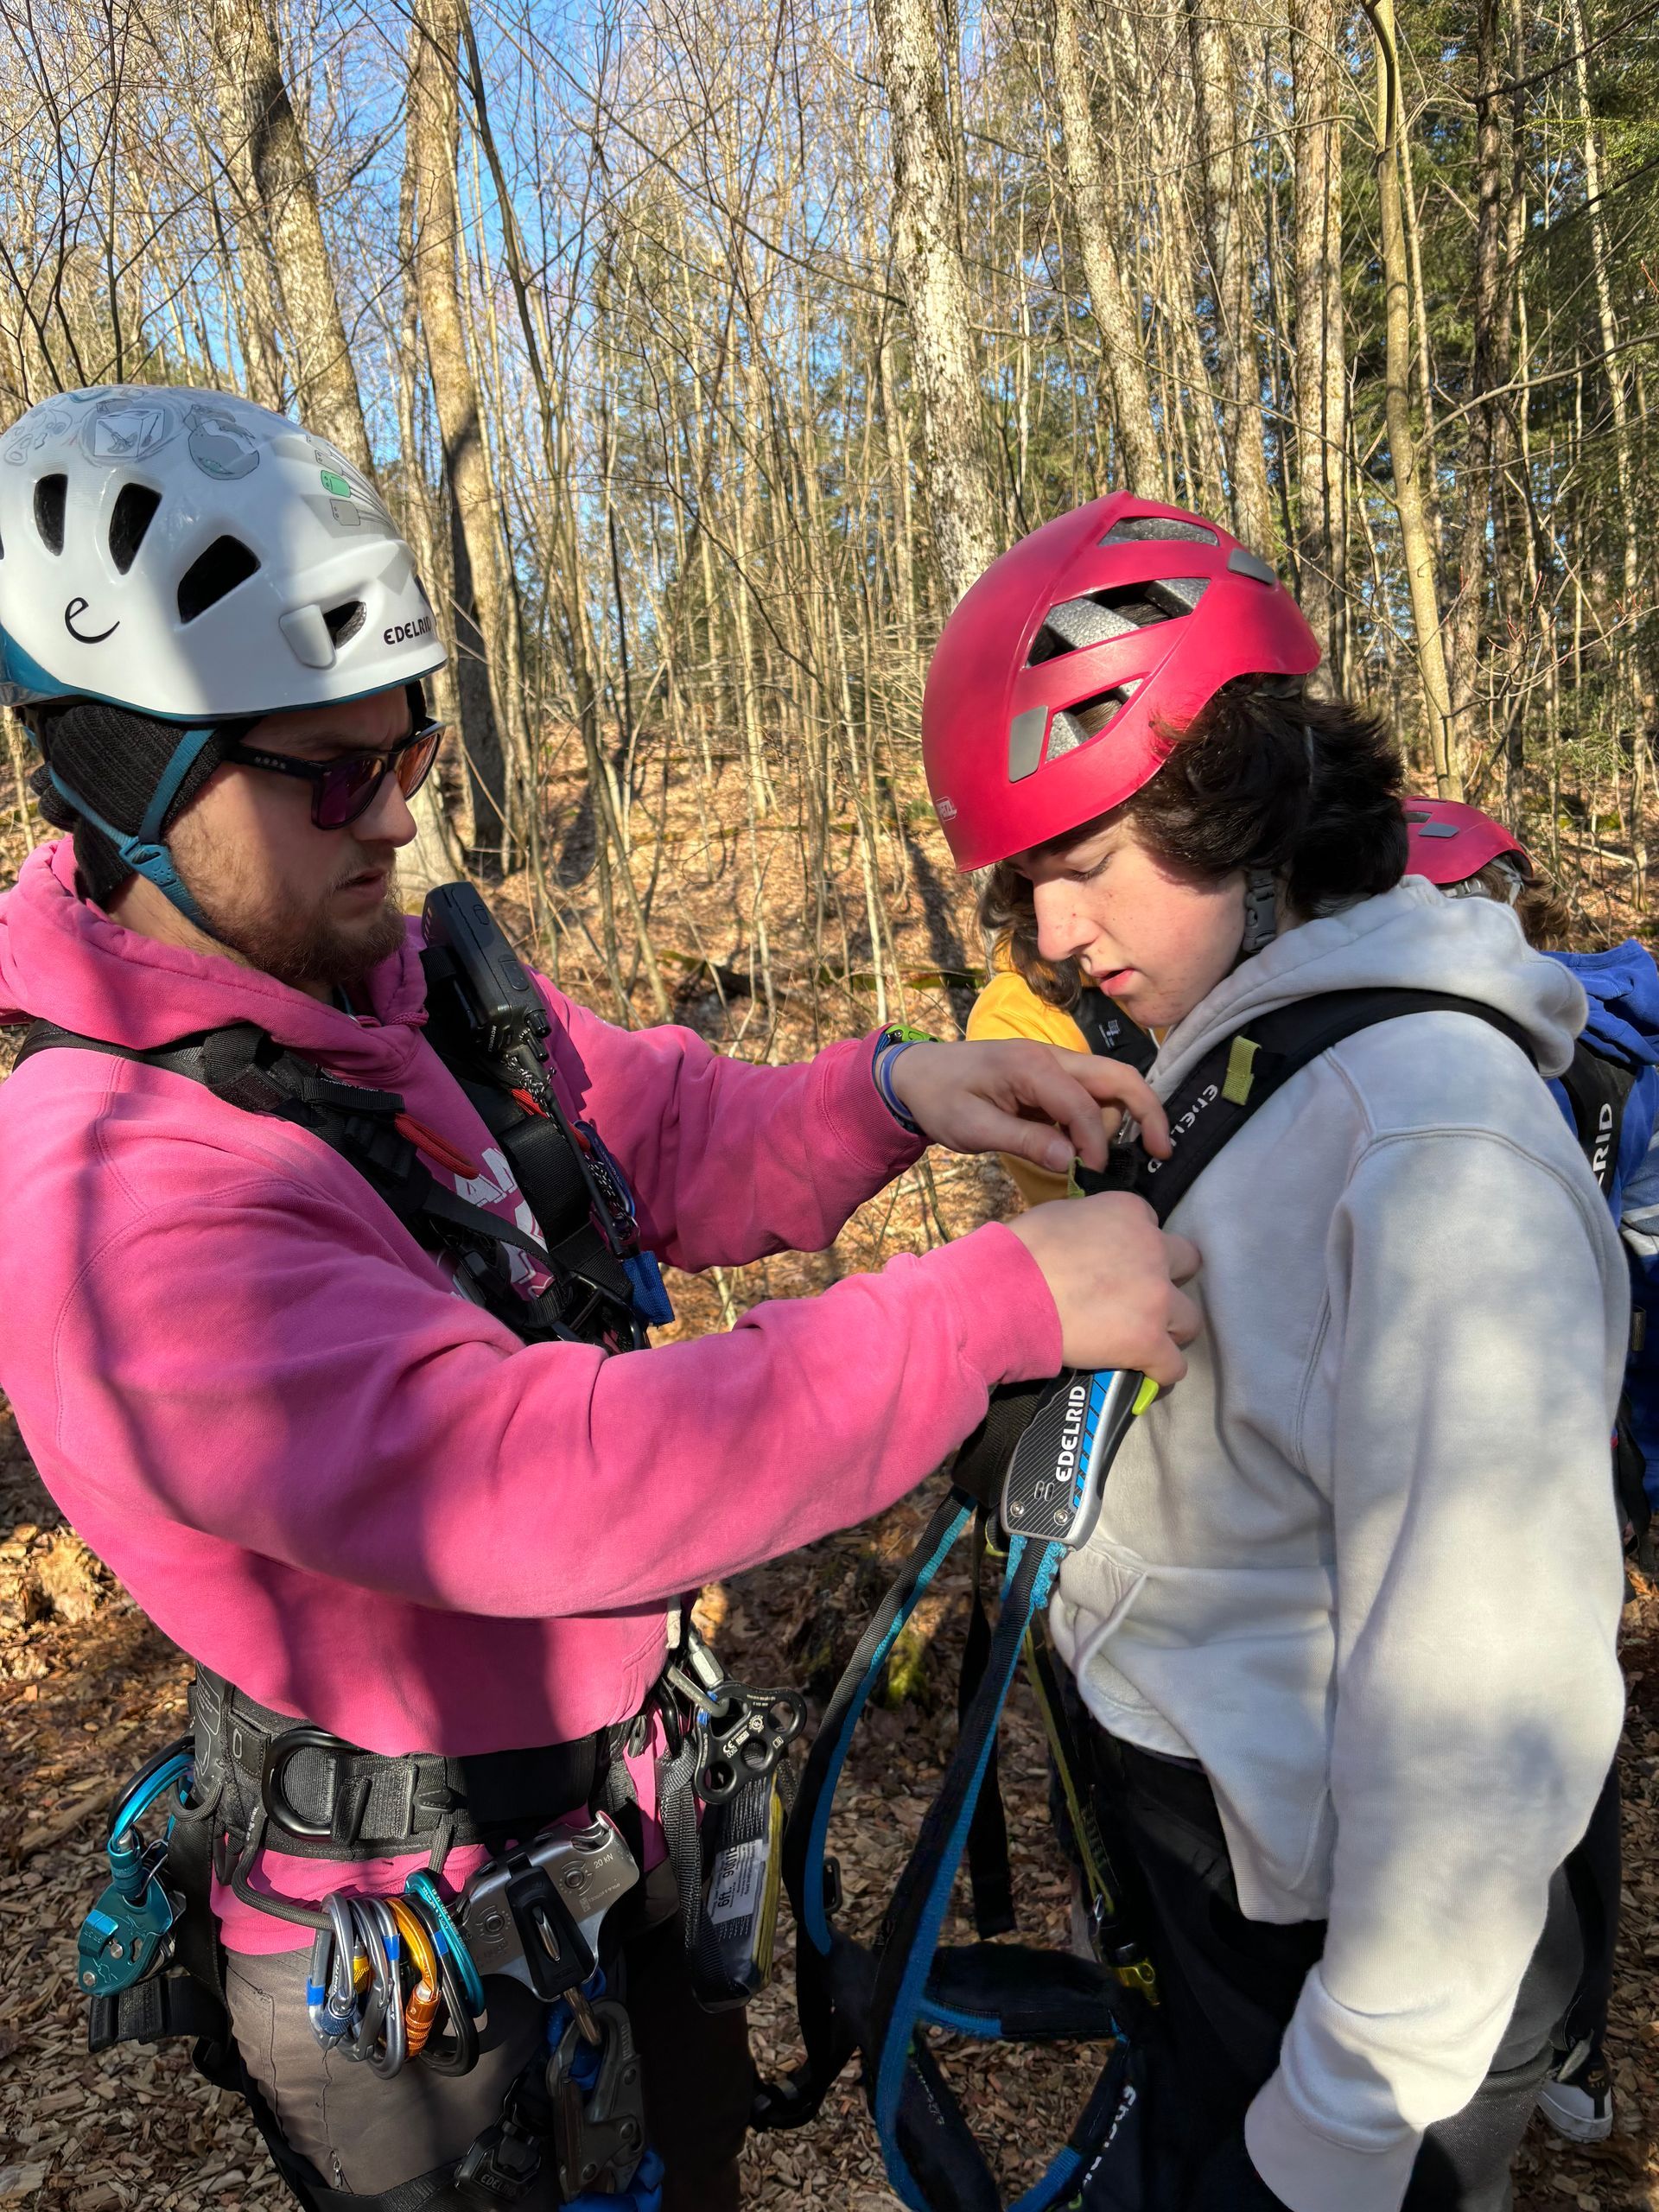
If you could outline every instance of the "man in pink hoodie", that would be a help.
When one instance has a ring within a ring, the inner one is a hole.
[[[544,983],[550,1100],[616,1203],[602,1228],[627,1268],[625,1322],[582,1323],[491,1122],[429,1041],[419,935],[392,898],[395,854],[416,834],[407,804],[437,751],[420,683],[443,658],[409,554],[372,486],[323,441],[230,396],[127,386],[68,395],[32,410],[0,445],[0,673],[43,749],[42,804],[71,836],[38,849],[0,905],[0,1022],[51,1022],[0,1090],[0,1380],[53,1496],[157,1624],[198,1661],[194,1805],[211,1804],[226,2052],[296,2194],[316,2207],[562,2202],[551,2163],[501,2148],[503,2102],[540,2051],[547,2012],[519,1980],[493,1977],[471,2071],[379,2073],[308,2026],[306,1956],[330,1893],[392,1897],[429,1864],[450,1903],[491,1853],[553,1818],[633,1801],[646,1877],[630,1902],[623,1974],[671,2207],[733,2206],[750,2075],[741,2017],[695,2012],[653,1810],[665,1743],[656,1693],[681,1595],[883,1509],[929,1472],[982,1416],[990,1390],[1074,1364],[1136,1366],[1173,1383],[1196,1317],[1176,1285],[1197,1262],[1135,1199],[1048,1208],[805,1299],[753,1308],[730,1334],[612,1357],[659,1308],[651,1252],[689,1270],[828,1245],[853,1209],[937,1142],[1099,1164],[1108,1109],[1126,1105],[1157,1138],[1161,1111],[1129,1070],[1037,1046],[939,1046],[884,1033],[782,1069],[723,1060],[685,1029],[616,1030]],[[387,1197],[316,1118],[212,1077],[213,1039],[240,1025],[330,1104],[384,1102],[378,1137],[455,1218],[499,1235],[493,1291]],[[323,1761],[321,1834],[276,1834],[267,1816],[307,1758]],[[204,1052],[161,1065],[166,1047],[207,1036]]]

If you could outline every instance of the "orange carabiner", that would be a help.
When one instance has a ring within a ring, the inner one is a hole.
[[[429,1932],[419,1914],[401,1897],[388,1897],[385,1901],[392,1913],[404,1948],[415,1964],[418,1979],[406,2002],[404,2019],[409,2056],[416,2056],[424,2048],[442,2002],[442,1984],[435,1949]]]

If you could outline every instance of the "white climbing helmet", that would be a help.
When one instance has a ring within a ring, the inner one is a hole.
[[[0,440],[0,705],[88,696],[169,721],[224,720],[347,700],[426,677],[446,658],[409,549],[373,486],[324,438],[234,395],[164,385],[124,385],[71,391],[35,404]]]

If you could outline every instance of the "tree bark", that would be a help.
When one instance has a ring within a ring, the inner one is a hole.
[[[896,262],[912,324],[913,366],[921,400],[930,513],[947,594],[954,604],[989,563],[999,550],[1000,529],[982,436],[982,395],[973,340],[972,315],[957,222],[954,155],[947,127],[946,92],[931,0],[874,0],[881,71],[888,99],[895,200],[893,222]]]
[[[1505,246],[1509,219],[1503,120],[1500,100],[1500,0],[1478,0],[1476,124],[1477,214],[1471,361],[1471,399],[1462,494],[1464,506],[1459,554],[1459,594],[1452,611],[1450,675],[1459,746],[1466,759],[1475,745],[1478,682],[1487,598],[1488,551],[1496,499],[1508,460],[1508,411],[1494,394],[1510,383],[1513,360],[1512,271],[1506,267]]]
[[[1385,412],[1392,477],[1408,583],[1423,717],[1431,749],[1439,797],[1463,797],[1462,764],[1454,734],[1442,621],[1438,553],[1429,524],[1423,457],[1409,406],[1413,338],[1408,263],[1402,200],[1399,77],[1393,0],[1361,0],[1376,34],[1377,79],[1376,129],[1379,238],[1385,295]]]
[[[511,578],[503,575],[488,480],[488,456],[475,378],[467,346],[461,288],[461,242],[457,174],[460,133],[458,71],[464,0],[416,0],[410,19],[407,158],[411,180],[413,277],[435,401],[451,513],[456,684],[472,802],[472,857],[493,871],[508,864],[516,823],[510,820],[508,753],[512,719],[491,648],[505,637]]]
[[[1334,44],[1338,31],[1335,0],[1293,0],[1292,42],[1295,130],[1294,277],[1297,565],[1300,602],[1327,654],[1313,687],[1327,695],[1342,688],[1340,611],[1346,594],[1346,537],[1343,504],[1343,476],[1346,443],[1346,383],[1342,292],[1341,130]]]
[[[225,133],[235,163],[245,162],[263,217],[281,290],[297,412],[366,474],[372,466],[361,404],[324,234],[313,164],[283,75],[268,0],[207,0]],[[257,249],[242,257],[257,281]]]
[[[1603,194],[1603,149],[1592,111],[1592,92],[1587,52],[1589,29],[1584,0],[1569,0],[1568,26],[1574,49],[1575,86],[1583,122],[1584,179],[1600,340],[1612,419],[1615,470],[1623,560],[1624,620],[1632,625],[1637,620],[1640,583],[1640,559],[1624,365],[1617,356],[1618,335],[1610,274],[1610,258]],[[1638,652],[1634,660],[1637,690],[1645,710],[1650,711],[1652,685],[1645,652]]]
[[[1092,114],[1074,0],[1053,0],[1052,67],[1059,106],[1066,179],[1094,319],[1099,330],[1116,424],[1122,487],[1147,499],[1160,496],[1163,476],[1162,443],[1154,431],[1139,302],[1121,276],[1126,259],[1113,225],[1111,195]]]
[[[1270,511],[1262,431],[1262,397],[1248,254],[1243,247],[1244,179],[1242,158],[1243,112],[1236,54],[1226,24],[1204,11],[1207,0],[1185,0],[1185,22],[1214,304],[1217,353],[1228,435],[1232,516],[1236,532],[1245,542],[1265,551],[1272,545]]]

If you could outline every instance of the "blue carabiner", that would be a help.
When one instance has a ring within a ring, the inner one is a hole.
[[[158,1798],[175,1784],[181,1802],[194,1776],[194,1751],[175,1745],[149,1761],[128,1786],[112,1815],[106,1848],[112,1879],[122,1896],[134,1904],[142,1899],[156,1870],[136,1826]]]
[[[435,1942],[441,1952],[450,1959],[461,1982],[466,2000],[474,2018],[482,2018],[486,2008],[486,1997],[478,1968],[456,1923],[429,1872],[423,1869],[412,1872],[406,1879],[404,1892],[423,1908],[429,1921]]]

